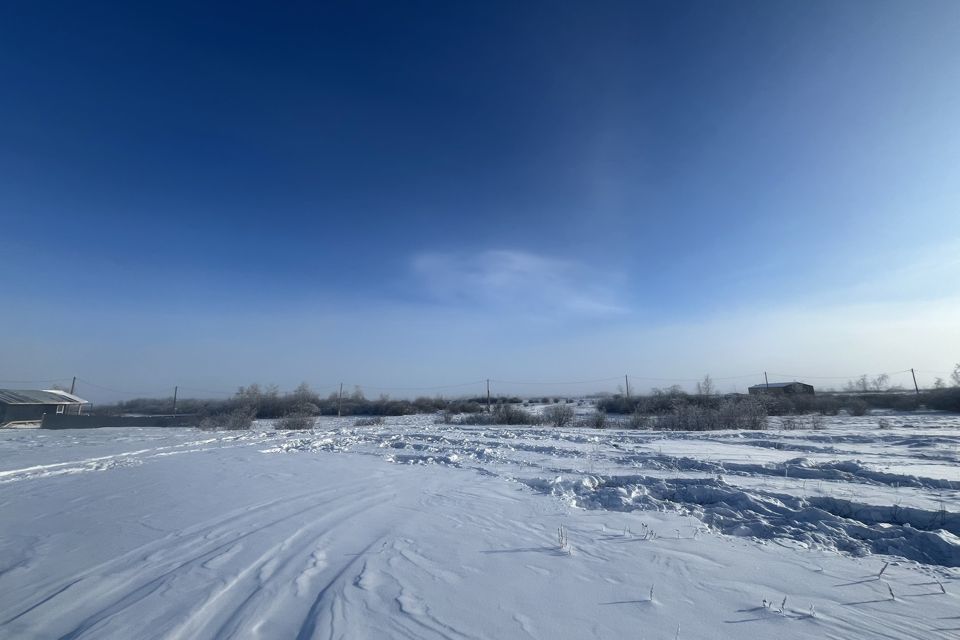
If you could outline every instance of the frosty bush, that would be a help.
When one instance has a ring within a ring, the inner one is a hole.
[[[573,408],[566,405],[555,404],[547,407],[543,411],[542,416],[547,423],[556,428],[562,428],[567,426],[574,420],[574,412]]]
[[[841,403],[837,398],[830,396],[824,396],[822,397],[817,397],[814,403],[814,408],[818,411],[820,415],[837,415],[841,407]]]
[[[297,405],[296,412],[299,413],[310,416],[317,416],[321,415],[321,410],[319,406],[311,402],[305,402]]]
[[[383,424],[384,420],[382,416],[375,416],[377,417],[363,418],[359,418],[354,421],[354,427],[361,427],[378,426]]]
[[[478,413],[476,414],[466,414],[452,421],[452,424],[474,426],[492,425],[496,424],[493,413]]]
[[[230,412],[206,417],[201,420],[199,427],[202,430],[251,430],[255,413],[253,409],[244,407]]]
[[[541,422],[538,417],[523,409],[510,404],[497,404],[491,413],[469,414],[461,417],[455,421],[456,424],[467,425],[535,425]]]
[[[435,416],[434,420],[434,424],[453,424],[455,421],[455,414],[450,411],[445,410],[440,412]]]
[[[286,415],[278,420],[273,427],[278,430],[308,430],[313,428],[315,424],[315,418],[307,413],[295,412]]]
[[[719,422],[724,426],[720,428],[752,430],[758,430],[766,428],[767,418],[767,413],[762,404],[752,397],[747,397],[738,399],[724,400],[721,404],[719,410]]]
[[[538,424],[539,420],[531,413],[511,404],[499,404],[494,407],[493,415],[495,424],[502,425],[531,425]]]
[[[854,416],[863,416],[868,412],[869,406],[865,401],[859,398],[853,398],[846,403],[845,407],[850,414]]]
[[[632,413],[629,419],[629,427],[633,429],[645,429],[650,427],[653,420],[654,419],[638,410]]]
[[[589,417],[588,421],[588,425],[593,428],[600,429],[605,429],[607,421],[607,416],[605,412],[599,409]]]
[[[752,397],[758,402],[761,403],[767,415],[772,416],[780,416],[789,415],[795,413],[795,409],[794,404],[789,397],[782,395],[764,394]]]
[[[957,412],[960,412],[960,387],[937,389],[927,393],[927,405],[933,409]]]
[[[766,428],[767,414],[764,405],[752,396],[736,399],[723,399],[717,407],[703,406],[679,401],[674,403],[672,410],[668,413],[659,414],[655,418],[655,427],[659,429],[691,431],[708,431],[726,429],[760,430]]]

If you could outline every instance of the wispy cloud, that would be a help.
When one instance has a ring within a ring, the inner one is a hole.
[[[585,316],[602,316],[622,314],[626,311],[620,289],[622,278],[619,274],[601,271],[574,260],[559,259],[516,250],[487,250],[473,253],[448,253],[432,252],[417,254],[412,261],[413,272],[427,294],[440,302],[455,305],[479,305],[481,310],[518,312],[529,315],[550,315],[560,313]]]

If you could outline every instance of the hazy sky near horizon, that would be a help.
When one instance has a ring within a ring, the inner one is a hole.
[[[501,391],[531,393],[614,389],[625,372],[640,390],[713,374],[727,390],[762,381],[762,370],[838,387],[846,376],[919,369],[921,385],[947,373],[960,358],[960,7],[956,2],[621,2],[63,3],[9,2],[0,6],[0,221],[5,277],[0,278],[0,386],[33,386],[78,374],[84,394],[98,400],[167,393],[175,383],[197,396],[257,381],[290,388],[305,380],[324,392],[339,381],[397,395],[480,391],[480,385],[442,388],[492,377]],[[521,385],[521,381],[583,381],[584,385]]]

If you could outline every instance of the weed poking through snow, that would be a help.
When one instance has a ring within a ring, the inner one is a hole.
[[[560,551],[569,551],[569,545],[567,531],[565,527],[561,524],[558,529],[558,543]]]

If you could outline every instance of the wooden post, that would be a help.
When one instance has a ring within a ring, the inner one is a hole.
[[[176,414],[176,410],[178,391],[178,386],[175,386],[173,397],[173,412],[172,412],[175,417]]]
[[[916,379],[915,372],[913,368],[910,369],[913,378],[913,382],[915,387],[916,395],[920,395],[919,389],[918,386]]]
[[[73,395],[74,393],[75,386],[76,382],[76,376],[74,376],[72,380],[71,386],[70,389],[70,394]]]
[[[490,385],[490,381],[488,378],[486,381],[487,404],[487,412],[490,413],[491,411],[491,406]]]
[[[765,387],[768,391],[769,389],[769,382],[768,380],[767,373],[765,370],[764,374],[765,380]]]
[[[338,417],[341,417],[342,399],[343,383],[341,382],[339,386],[339,391],[337,409],[337,413]]]
[[[630,391],[628,375],[626,373],[625,375],[625,388],[626,398],[629,399],[630,397]]]

